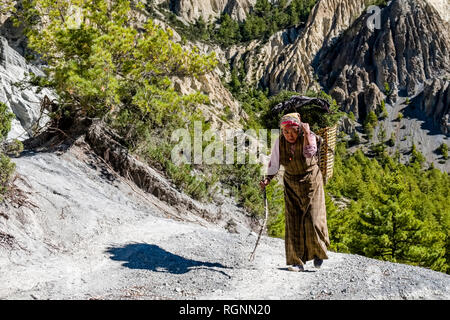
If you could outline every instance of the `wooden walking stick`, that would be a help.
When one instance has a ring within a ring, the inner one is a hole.
[[[264,187],[263,192],[263,194],[265,210],[265,217],[264,222],[259,233],[255,246],[255,247],[249,258],[249,261],[252,261],[254,258],[255,253],[261,237],[262,233],[265,228],[268,218],[268,208],[267,199],[266,190]]]

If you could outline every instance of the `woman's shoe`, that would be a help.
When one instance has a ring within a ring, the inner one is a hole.
[[[314,264],[315,268],[319,269],[321,266],[323,262],[323,260],[316,257],[314,259]]]
[[[290,271],[297,272],[303,272],[304,270],[304,266],[302,265],[290,265],[292,266],[288,266],[288,270]]]

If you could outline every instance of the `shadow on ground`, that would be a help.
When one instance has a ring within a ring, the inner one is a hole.
[[[305,270],[299,273],[312,273],[317,272],[317,270],[313,270],[303,269]],[[277,269],[283,271],[294,272],[290,270],[288,270],[290,269],[286,267],[282,267]]]
[[[118,247],[109,247],[105,252],[111,254],[110,259],[117,261],[124,261],[123,266],[132,269],[141,269],[174,274],[181,274],[186,273],[194,269],[207,269],[224,274],[225,276],[230,277],[228,274],[220,270],[213,269],[213,268],[232,269],[219,263],[213,263],[188,259],[178,255],[169,252],[156,245],[143,243],[133,243]]]

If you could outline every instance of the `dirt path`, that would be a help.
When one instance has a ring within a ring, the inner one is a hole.
[[[122,181],[113,178],[112,174],[88,156],[75,149],[60,155],[48,153],[32,154],[14,160],[23,179],[17,183],[28,195],[28,200],[38,206],[15,208],[11,205],[0,208],[0,231],[13,237],[9,245],[0,243],[0,299],[309,299],[450,299],[450,276],[422,268],[379,261],[358,256],[331,252],[319,271],[308,262],[305,273],[288,272],[284,263],[284,240],[262,237],[254,262],[247,261],[258,235],[239,225],[240,233],[230,233],[219,225],[207,222],[186,212],[172,213],[193,222],[181,221],[169,217],[162,209],[165,205],[152,196],[144,198]]]

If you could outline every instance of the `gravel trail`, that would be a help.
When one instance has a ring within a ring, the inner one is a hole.
[[[0,299],[267,299],[450,299],[450,276],[423,268],[375,260],[355,255],[330,252],[321,269],[315,269],[310,261],[306,266],[306,272],[298,273],[287,271],[284,261],[284,241],[262,236],[254,262],[247,261],[258,235],[243,224],[238,226],[239,233],[230,233],[221,224],[208,222],[187,212],[174,212],[154,197],[137,194],[131,186],[118,179],[90,155],[77,147],[61,154],[49,153],[30,154],[13,160],[21,177],[16,184],[26,193],[29,204],[20,207],[16,203],[0,206],[0,241],[0,254]]]

